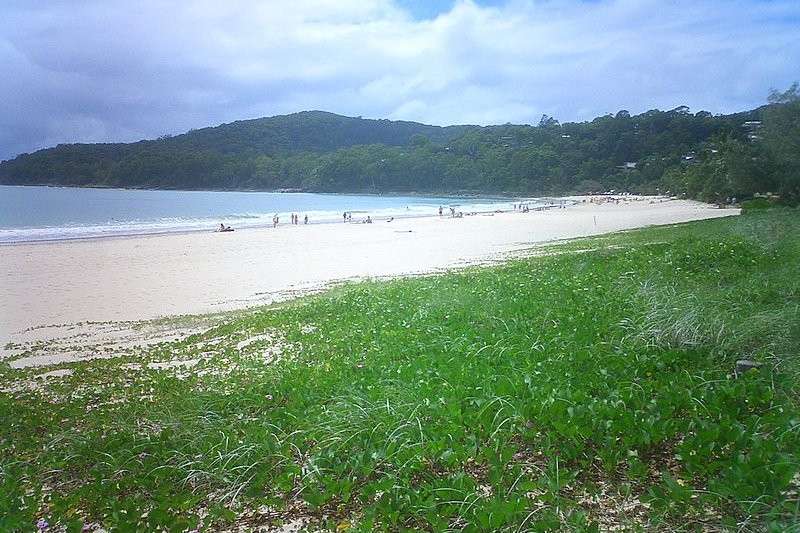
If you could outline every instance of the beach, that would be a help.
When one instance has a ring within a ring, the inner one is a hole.
[[[48,364],[87,356],[79,351],[48,356],[46,343],[67,339],[71,345],[99,334],[122,339],[121,331],[143,330],[138,322],[183,315],[210,315],[202,324],[207,326],[222,318],[214,314],[269,304],[319,290],[341,281],[393,277],[426,273],[500,260],[527,252],[538,243],[606,233],[652,225],[661,225],[738,214],[739,209],[722,209],[693,201],[658,198],[630,198],[611,202],[579,197],[568,207],[526,212],[512,211],[450,217],[446,215],[363,222],[288,225],[227,232],[200,232],[9,245],[0,247],[0,310],[0,342],[3,357],[17,356],[33,346],[39,347],[29,364]],[[173,338],[171,326],[152,336],[157,340]]]

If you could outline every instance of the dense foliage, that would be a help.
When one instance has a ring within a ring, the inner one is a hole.
[[[390,282],[347,285],[315,297],[238,316],[204,334],[180,342],[118,352],[108,359],[64,363],[57,367],[14,369],[0,361],[0,531],[31,531],[37,524],[48,531],[239,531],[303,518],[324,529],[343,531],[795,531],[800,527],[799,316],[800,212],[765,208],[740,216],[580,240],[544,249],[544,255],[498,266]],[[736,359],[756,359],[762,368],[735,376]]]
[[[761,109],[757,120],[746,121],[743,125],[748,131],[746,138],[724,134],[713,136],[694,157],[694,164],[667,171],[662,181],[666,188],[690,197],[711,201],[720,201],[732,197],[749,197],[757,193],[767,194],[771,193],[785,203],[796,204],[800,201],[800,89],[796,82],[784,93],[773,91],[769,98],[769,105]]]
[[[703,111],[692,114],[683,106],[670,111],[653,110],[633,117],[626,110],[583,123],[564,123],[545,115],[537,126],[520,125],[435,127],[409,122],[350,118],[322,112],[306,112],[293,115],[236,122],[176,136],[128,144],[62,145],[0,163],[0,184],[49,184],[75,186],[272,190],[295,189],[318,192],[386,192],[552,194],[601,192],[612,190],[649,194],[671,193],[715,202],[772,192],[794,203],[798,198],[800,138],[800,101],[796,84],[785,93],[774,93],[766,107],[747,112],[717,117]]]

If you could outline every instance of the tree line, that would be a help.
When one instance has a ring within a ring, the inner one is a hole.
[[[580,123],[563,123],[544,115],[538,125],[457,126],[439,127],[410,122],[363,119],[316,111],[237,122],[136,143],[60,145],[0,163],[0,184],[182,189],[265,190],[296,189],[312,192],[384,193],[396,192],[546,195],[598,193],[611,190],[647,194],[672,194],[712,201],[770,192],[797,203],[800,143],[800,94],[796,83],[785,92],[773,91],[766,105],[755,110],[727,115],[713,115],[704,111],[692,113],[685,106],[668,111],[653,110],[633,116],[625,110]]]

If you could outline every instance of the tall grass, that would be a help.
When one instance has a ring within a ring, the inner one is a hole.
[[[5,422],[0,442],[0,530],[31,531],[43,519],[50,529],[136,531],[210,531],[275,525],[300,517],[309,527],[336,530],[519,531],[629,529],[756,531],[798,529],[800,422],[798,407],[798,281],[800,213],[770,209],[733,218],[641,230],[561,244],[542,255],[501,265],[383,283],[369,282],[343,286],[320,295],[233,317],[210,332],[130,356],[68,364],[72,375],[37,381],[35,370],[0,369],[0,415]],[[745,357],[763,363],[761,370],[734,377],[734,362]],[[179,359],[185,366],[147,364]]]

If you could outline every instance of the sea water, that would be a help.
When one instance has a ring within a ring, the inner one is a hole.
[[[0,244],[195,231],[213,231],[223,224],[237,230],[273,225],[273,217],[278,216],[280,226],[289,224],[291,214],[298,214],[301,225],[307,215],[310,224],[343,222],[343,213],[349,213],[354,222],[365,220],[367,216],[376,221],[404,217],[437,216],[440,205],[446,217],[453,211],[466,214],[510,210],[523,201],[533,207],[545,203],[535,199],[483,198],[468,198],[258,192],[181,191],[10,186],[0,186]]]

